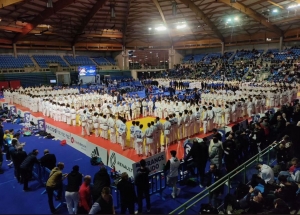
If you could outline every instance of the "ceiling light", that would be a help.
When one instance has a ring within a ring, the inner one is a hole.
[[[231,19],[230,18],[226,21],[231,22]]]
[[[290,9],[295,8],[300,6],[300,4],[294,4],[296,5],[291,5],[286,9]]]
[[[148,30],[152,30],[151,26],[150,28],[149,26]]]
[[[176,26],[177,29],[182,29],[186,27],[186,24],[184,24]]]
[[[240,19],[237,17],[235,17],[234,20],[237,21]]]
[[[48,0],[47,4],[47,8],[53,8],[53,4],[52,0]]]
[[[271,12],[276,13],[278,12],[278,9],[272,9],[274,10]]]
[[[167,29],[165,26],[158,26],[160,27],[156,27],[155,30],[159,31],[163,31]]]

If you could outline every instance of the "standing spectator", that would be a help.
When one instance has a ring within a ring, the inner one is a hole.
[[[92,193],[93,200],[94,202],[99,198],[104,187],[110,187],[110,185],[111,181],[108,173],[105,167],[106,166],[101,166],[99,171],[94,175]]]
[[[44,152],[44,156],[41,157],[39,161],[40,161],[41,165],[42,166],[47,168],[51,171],[52,169],[56,167],[56,156],[54,154],[50,154],[49,150],[47,149],[45,149]]]
[[[117,188],[120,192],[121,208],[121,214],[125,214],[128,208],[129,214],[134,214],[134,205],[137,199],[136,193],[135,191],[134,184],[130,181],[129,180],[128,174],[125,172],[121,174],[121,181],[117,184]]]
[[[216,164],[216,165],[219,170],[222,166],[222,157],[223,153],[222,144],[215,136],[213,139],[213,144],[209,153],[209,156],[211,164]]]
[[[111,191],[109,187],[104,187],[99,198],[97,200],[92,206],[91,211],[90,209],[89,214],[115,214],[115,212],[113,204],[113,198],[111,194],[110,195]]]
[[[54,191],[57,190],[57,193],[56,200],[60,200],[62,195],[63,184],[62,181],[66,178],[68,174],[64,174],[63,176],[62,170],[64,169],[64,163],[59,162],[57,165],[57,167],[53,168],[51,172],[50,173],[49,179],[47,181],[46,185],[46,189],[48,197],[48,201],[51,212],[54,213],[56,212],[53,202],[53,199]]]
[[[180,161],[179,160],[176,156],[176,152],[177,151],[173,150],[170,152],[172,157],[168,160],[166,165],[164,169],[164,171],[170,170],[169,171],[167,178],[167,182],[170,187],[171,185],[173,189],[172,194],[171,194],[173,198],[177,198],[175,197],[178,196],[180,192],[180,188],[177,188],[176,183],[177,185],[178,177],[178,170],[180,165]]]
[[[137,188],[138,202],[138,213],[142,213],[143,203],[143,196],[145,197],[146,201],[147,212],[150,212],[150,207],[151,207],[150,203],[149,186],[149,178],[148,178],[150,171],[146,166],[146,162],[143,158],[140,162],[140,166],[142,166],[137,170],[137,174],[135,177],[135,184]]]
[[[26,158],[27,157],[27,153],[24,151],[23,150],[23,146],[18,146],[20,147],[17,147],[16,151],[11,155],[13,160],[14,167],[15,173],[15,177],[16,177],[18,182],[20,183],[23,182],[23,178],[21,178],[21,171],[20,167],[22,163]]]
[[[28,182],[31,176],[34,164],[38,164],[39,163],[37,159],[38,151],[37,149],[34,149],[26,158],[21,164],[20,166],[20,170],[23,183],[24,183],[23,190],[23,191],[27,191],[29,190],[28,186]]]
[[[0,174],[3,174],[4,172],[2,169],[3,158],[2,149],[1,147],[0,149]]]
[[[16,147],[18,146],[22,146],[20,145],[25,146],[25,143],[20,143],[19,139],[20,139],[21,134],[19,133],[17,133],[13,135],[13,139],[16,139],[17,140],[17,144]]]
[[[3,125],[1,121],[0,123],[0,148],[1,152],[4,144],[4,134]],[[1,153],[2,155],[2,152]]]
[[[84,182],[82,184],[79,189],[79,199],[78,210],[78,214],[88,214],[91,208],[92,202],[91,190],[90,186],[91,182],[91,177],[90,175],[86,175],[84,178]]]
[[[79,172],[79,167],[80,166],[77,165],[73,166],[71,173],[69,173],[67,177],[68,183],[66,188],[65,199],[66,197],[67,206],[69,214],[77,214],[77,210],[79,199],[79,193],[78,195],[79,187],[80,187],[82,183],[82,179],[83,175]],[[73,209],[74,207],[74,211]]]
[[[206,173],[205,178],[206,183],[205,186],[208,187],[213,184],[217,181],[222,178],[222,175],[220,170],[218,169],[216,164],[210,164],[210,170]],[[222,193],[223,187],[224,186],[220,186],[220,187],[211,192],[209,196],[209,203],[212,204],[213,207],[217,208],[218,204],[217,205],[218,196]]]
[[[205,142],[199,142],[196,140],[194,140],[191,149],[185,159],[185,163],[187,162],[190,157],[192,157],[194,166],[197,168],[199,176],[200,176],[200,181],[199,185],[202,189],[203,187],[203,181],[205,173],[205,169],[208,158],[208,147]]]
[[[224,160],[227,172],[228,173],[235,169],[237,166],[235,160],[236,162],[236,144],[233,138],[233,135],[230,133],[226,140],[225,140],[223,144],[224,154]]]

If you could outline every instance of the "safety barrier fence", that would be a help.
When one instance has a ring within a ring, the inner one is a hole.
[[[162,197],[163,190],[167,187],[167,183],[166,178],[163,171],[159,171],[149,175],[149,194],[151,195],[158,194]],[[33,169],[32,173],[34,178],[39,182],[39,186],[44,187],[45,187],[51,171],[49,169],[36,164]],[[120,194],[118,190],[117,189],[117,184],[114,183],[111,187],[112,193],[114,197],[115,202],[114,206],[118,208],[120,205]],[[60,202],[56,207],[57,209],[61,204],[65,203],[64,192]],[[47,193],[46,189],[40,194],[44,195],[43,194]],[[54,196],[56,197],[58,193],[54,192]],[[65,184],[64,187],[65,189]]]
[[[270,145],[256,155],[251,158],[229,173],[217,181],[189,200],[168,214],[182,214],[199,213],[194,210],[197,205],[200,210],[200,201],[201,201],[210,196],[218,189],[223,189],[223,190],[225,195],[231,192],[231,183],[237,181],[247,183],[247,172],[249,175],[253,169],[252,167],[258,163],[263,163],[268,164],[273,163],[273,159],[271,162],[271,158],[275,157],[274,148],[278,145]],[[227,190],[222,188],[226,185],[227,185]]]

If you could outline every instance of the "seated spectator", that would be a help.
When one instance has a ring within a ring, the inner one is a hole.
[[[269,185],[274,183],[274,173],[271,167],[265,164],[258,164],[256,167],[256,168],[259,172],[258,174],[254,174],[252,177],[251,181],[251,185],[252,187],[256,187],[259,184],[266,185],[270,184]]]
[[[298,158],[293,158],[291,161],[291,165],[287,171],[281,171],[279,174],[279,176],[283,175],[286,176],[288,181],[291,182],[299,183],[300,181],[300,167],[299,163]]]
[[[267,214],[290,214],[290,211],[288,206],[282,199],[278,198],[274,200],[274,209]]]
[[[249,193],[242,199],[240,200],[239,204],[241,209],[247,209],[247,214],[257,214],[262,212],[263,210],[263,197],[261,193],[256,191],[253,187],[250,187]]]
[[[275,197],[279,198],[286,202],[286,203],[291,204],[295,201],[296,197],[296,193],[298,189],[298,185],[293,182],[288,182],[286,177],[282,175],[278,177],[279,184],[279,188],[275,190],[274,194],[275,196]]]
[[[41,166],[48,168],[50,170],[52,170],[55,166],[56,168],[56,156],[54,154],[50,154],[49,150],[47,149],[45,149],[44,152],[44,156],[42,156],[39,160],[41,164]]]

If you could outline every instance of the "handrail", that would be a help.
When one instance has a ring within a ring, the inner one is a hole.
[[[188,209],[192,207],[206,197],[213,191],[224,185],[226,182],[230,183],[230,179],[237,175],[241,172],[246,170],[247,167],[251,165],[255,162],[259,162],[259,158],[267,154],[268,152],[268,159],[267,163],[269,163],[270,158],[269,154],[272,149],[278,145],[279,144],[274,144],[276,145],[271,145],[266,148],[251,158],[235,169],[230,172],[220,179],[213,184],[208,187],[177,208],[170,212],[169,214],[174,214],[180,210],[182,210],[177,214],[180,214],[185,213]],[[228,189],[230,189],[230,184],[228,184]],[[244,181],[246,177],[244,174]]]

